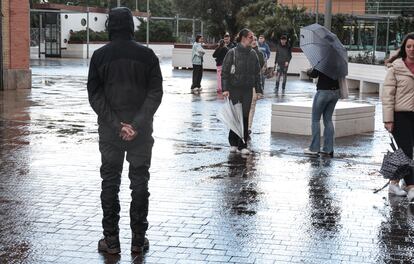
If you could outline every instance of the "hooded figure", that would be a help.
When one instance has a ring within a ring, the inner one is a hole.
[[[152,129],[153,117],[161,102],[163,93],[162,86],[162,77],[158,59],[152,50],[139,44],[133,40],[134,26],[132,14],[128,8],[121,7],[112,9],[109,14],[108,28],[111,42],[95,51],[91,59],[87,86],[90,105],[98,116],[99,148],[101,154],[102,164],[100,170],[102,181],[101,201],[103,212],[103,218],[102,222],[104,238],[99,241],[98,250],[117,255],[120,251],[119,234],[119,217],[120,207],[118,195],[121,181],[121,176],[125,154],[129,165],[129,173],[132,201],[130,207],[130,224],[132,231],[132,242],[131,251],[135,253],[143,253],[148,247],[148,241],[145,237],[148,226],[147,218],[148,210],[148,181],[150,176],[148,171],[151,163],[151,153],[153,144]]]

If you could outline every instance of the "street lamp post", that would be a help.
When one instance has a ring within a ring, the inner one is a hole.
[[[325,5],[325,17],[324,26],[329,30],[331,30],[332,12],[332,0],[326,0]]]
[[[86,1],[87,7],[87,24],[86,31],[87,35],[86,33],[87,37],[87,59],[89,59],[89,0]]]
[[[316,23],[320,22],[319,21],[319,0],[316,0]]]
[[[149,29],[150,17],[150,13],[149,0],[147,0],[147,20],[146,35],[146,44],[148,48],[149,46]]]
[[[378,17],[377,17],[375,23],[375,27],[374,44],[373,49],[372,64],[374,64],[376,59],[376,53],[378,37]],[[377,15],[379,14],[379,2],[376,2],[377,6]]]

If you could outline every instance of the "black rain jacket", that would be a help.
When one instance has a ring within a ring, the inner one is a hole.
[[[223,91],[230,91],[230,93],[232,89],[250,89],[250,90],[254,87],[257,93],[262,93],[261,80],[260,76],[261,68],[259,63],[259,59],[255,51],[251,48],[245,48],[240,44],[235,48],[229,50],[224,59],[222,67],[222,87]],[[233,64],[235,65],[235,73],[231,73],[231,69]]]
[[[163,94],[162,81],[162,75],[160,69],[159,60],[152,50],[139,44],[133,39],[134,25],[131,11],[127,8],[113,8],[109,13],[108,26],[110,43],[95,51],[91,59],[90,64],[87,87],[90,104],[98,116],[98,124],[103,127],[112,129],[114,133],[119,133],[121,128],[121,122],[129,123],[138,131],[138,136],[151,136],[152,130],[153,117],[161,102]]]

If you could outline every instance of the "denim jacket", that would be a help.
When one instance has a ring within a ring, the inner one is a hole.
[[[195,65],[202,65],[203,63],[203,57],[205,53],[205,51],[203,48],[201,43],[196,42],[193,44],[192,51],[192,64]]]

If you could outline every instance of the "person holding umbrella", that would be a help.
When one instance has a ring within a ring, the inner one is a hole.
[[[312,138],[310,146],[304,150],[305,154],[318,156],[320,154],[333,157],[334,149],[334,128],[332,120],[332,116],[337,102],[341,96],[340,89],[339,80],[348,74],[347,52],[335,34],[334,34],[324,27],[318,24],[314,24],[301,29],[301,33],[300,46],[313,67],[308,73],[310,77],[314,78],[318,77],[317,92],[314,97],[312,108]],[[321,152],[320,131],[320,120],[323,115],[324,129],[324,144]]]
[[[262,90],[260,78],[260,73],[261,69],[257,55],[251,46],[254,39],[254,33],[248,29],[243,29],[239,32],[237,40],[238,44],[236,48],[230,50],[225,56],[222,67],[222,82],[223,96],[229,97],[232,103],[235,104],[239,102],[242,104],[243,120],[243,135],[237,135],[234,131],[230,130],[229,135],[229,142],[231,146],[230,152],[234,152],[241,151],[241,153],[246,155],[250,154],[250,150],[247,148],[248,130],[248,121],[254,87],[258,96],[262,96]]]
[[[387,61],[389,68],[385,79],[382,98],[383,112],[383,120],[386,130],[393,135],[397,144],[410,159],[413,159],[414,134],[414,31],[406,36],[398,53]],[[409,174],[403,178],[407,186],[409,202],[414,200],[414,175],[412,169]],[[406,195],[406,192],[399,187],[399,180],[390,180],[389,193],[400,196]]]

